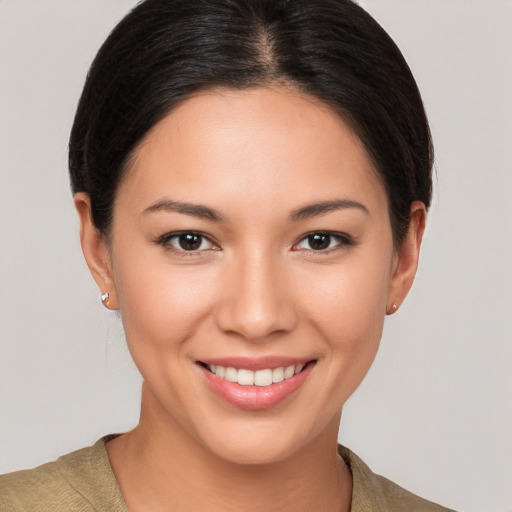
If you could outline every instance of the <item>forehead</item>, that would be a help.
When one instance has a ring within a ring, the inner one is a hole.
[[[385,194],[372,163],[357,136],[338,114],[312,97],[283,87],[272,87],[238,91],[222,89],[202,92],[184,101],[151,130],[137,149],[129,171],[119,190],[119,194],[136,192],[137,200],[149,202],[159,195],[169,194],[173,199],[214,203],[221,207],[230,206],[219,204],[224,200],[232,204],[236,199],[243,200],[248,207],[252,201],[292,207],[298,203],[347,195],[365,197],[367,201],[386,202]]]

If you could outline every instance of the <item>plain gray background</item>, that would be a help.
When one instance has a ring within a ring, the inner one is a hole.
[[[438,183],[416,284],[404,307],[387,321],[380,352],[368,377],[346,406],[339,437],[374,469],[412,491],[459,510],[508,512],[512,511],[512,207],[511,150],[512,118],[512,3],[508,0],[367,0],[362,3],[390,33],[404,53],[419,83],[430,119],[437,155]],[[118,19],[136,2],[127,0],[0,0],[0,473],[34,466],[91,443],[104,434],[129,429],[137,423],[141,381],[126,349],[119,320],[101,306],[98,293],[82,259],[67,175],[66,145],[76,103],[88,67],[98,47]]]

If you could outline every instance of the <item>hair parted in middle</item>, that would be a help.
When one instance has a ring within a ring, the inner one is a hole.
[[[101,48],[90,69],[74,120],[69,147],[69,166],[73,194],[83,190],[90,196],[92,219],[99,231],[108,237],[111,224],[116,191],[136,149],[146,134],[178,104],[199,91],[216,88],[244,89],[279,84],[312,96],[339,114],[351,127],[362,142],[388,195],[390,216],[395,244],[399,245],[407,232],[411,202],[421,200],[428,209],[431,201],[433,151],[429,127],[418,88],[407,64],[398,48],[381,26],[363,9],[350,0],[145,0],[136,7],[117,25]]]

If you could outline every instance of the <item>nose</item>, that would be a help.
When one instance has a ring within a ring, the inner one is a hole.
[[[253,253],[233,263],[223,278],[221,297],[216,313],[217,324],[225,333],[234,333],[249,341],[265,341],[273,334],[289,332],[293,330],[297,322],[297,316],[292,295],[292,291],[288,285],[288,281],[278,263],[260,252],[259,254]]]

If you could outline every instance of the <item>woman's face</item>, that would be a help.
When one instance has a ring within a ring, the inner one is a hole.
[[[112,303],[120,307],[129,350],[145,381],[144,400],[152,418],[209,451],[236,462],[265,462],[282,460],[313,441],[336,434],[342,406],[364,378],[376,354],[387,308],[396,298],[400,253],[394,250],[386,194],[358,138],[336,114],[305,95],[282,88],[257,88],[243,91],[220,90],[201,93],[187,100],[153,128],[138,149],[132,166],[120,186],[115,203],[107,276],[101,284],[109,288]]]

